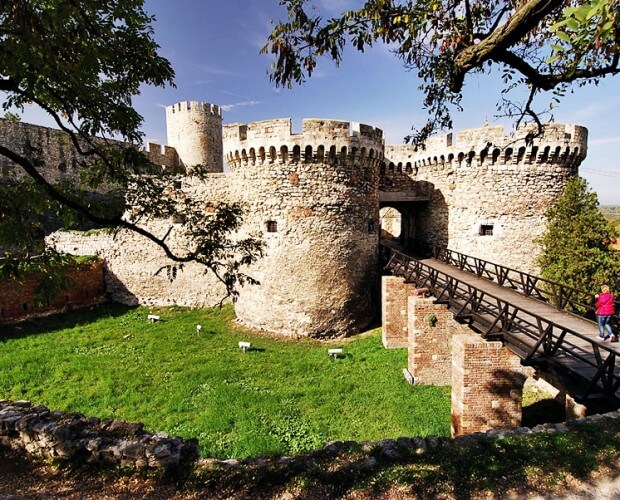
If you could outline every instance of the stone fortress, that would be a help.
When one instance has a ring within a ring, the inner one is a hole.
[[[235,306],[238,319],[247,325],[287,335],[325,338],[353,333],[367,326],[378,313],[380,268],[378,260],[380,236],[420,250],[441,246],[525,271],[536,271],[537,239],[546,227],[544,214],[587,154],[587,129],[575,125],[547,124],[544,135],[527,144],[524,138],[531,128],[520,128],[513,137],[505,134],[502,126],[486,127],[432,138],[423,148],[385,144],[382,130],[369,125],[322,119],[304,119],[301,133],[293,133],[290,118],[222,126],[221,108],[208,103],[182,102],[166,108],[168,145],[147,144],[145,151],[154,163],[179,174],[174,183],[175,195],[203,200],[207,211],[220,201],[241,202],[246,210],[244,231],[261,233],[266,245],[264,257],[246,271],[261,283],[243,288]],[[206,306],[217,304],[224,292],[218,282],[195,264],[183,265],[172,282],[159,270],[168,263],[159,249],[139,236],[123,231],[114,236],[104,233],[55,232],[46,239],[60,251],[75,254],[98,254],[105,260],[107,288],[113,299],[127,304]],[[66,136],[54,129],[0,120],[0,140],[28,156],[45,158],[45,173],[52,180],[75,174],[75,155]],[[174,222],[155,220],[146,223],[149,229],[163,236]],[[210,173],[201,177],[192,175],[192,167],[200,165]],[[3,176],[15,167],[0,159]]]

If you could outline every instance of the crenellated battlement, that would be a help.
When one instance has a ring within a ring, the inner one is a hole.
[[[221,107],[217,105],[206,102],[196,101],[182,101],[166,107],[166,115],[171,114],[194,113],[198,113],[222,117]]]
[[[163,167],[167,171],[177,172],[183,170],[178,154],[175,148],[153,142],[149,142],[141,148],[141,151],[145,153],[151,162],[155,165]]]
[[[549,124],[544,126],[544,134],[527,143],[526,137],[536,131],[536,125],[529,125],[519,128],[514,135],[507,135],[503,126],[485,127],[447,134],[431,138],[422,147],[416,148],[409,145],[386,145],[385,161],[382,165],[382,173],[388,175],[393,172],[401,172],[415,174],[422,168],[441,168],[504,167],[561,166],[574,171],[587,155],[587,131],[585,127],[567,124]]]
[[[224,126],[223,133],[225,156],[229,166],[234,169],[246,165],[277,163],[343,163],[374,164],[382,160],[384,147],[383,131],[378,128],[359,123],[324,119],[304,119],[302,123],[302,133],[292,134],[292,123],[290,118],[284,118],[250,123],[245,125],[239,123]]]

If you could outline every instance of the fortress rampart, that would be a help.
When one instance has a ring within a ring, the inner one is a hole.
[[[547,226],[544,214],[587,153],[587,130],[580,126],[553,124],[546,127],[544,135],[526,143],[524,137],[531,129],[520,129],[514,137],[506,135],[502,127],[486,127],[433,138],[422,148],[385,145],[382,130],[368,125],[316,118],[303,120],[301,133],[293,134],[289,118],[221,126],[221,108],[206,103],[184,102],[166,107],[169,146],[150,143],[144,149],[154,163],[181,174],[171,184],[176,196],[201,200],[208,211],[221,202],[240,202],[247,216],[241,232],[259,234],[265,242],[265,256],[246,271],[261,283],[241,290],[236,309],[239,319],[252,326],[294,336],[328,337],[349,334],[364,327],[374,315],[378,298],[377,263],[381,205],[401,214],[401,243],[439,245],[525,271],[536,271],[537,238]],[[108,288],[115,299],[129,304],[205,306],[218,303],[223,291],[214,278],[195,265],[178,266],[166,260],[157,247],[131,232],[121,231],[114,238],[106,234],[55,233],[47,241],[63,251],[76,254],[97,253],[106,260]],[[0,121],[0,142],[18,145],[18,150],[32,155],[53,180],[77,171],[77,159],[66,135],[48,128]],[[173,221],[151,220],[144,224],[156,234],[166,234]],[[212,174],[192,177],[191,168],[199,163]],[[15,167],[0,160],[4,176]],[[222,173],[224,153],[230,172]],[[175,235],[174,229],[167,241],[175,246]],[[177,280],[169,281],[170,268]]]
[[[0,143],[11,146],[12,150],[34,163],[45,178],[54,183],[67,179],[77,179],[79,175],[79,157],[68,135],[56,129],[0,119]],[[14,176],[19,179],[24,176],[22,169],[11,162],[3,156],[0,156],[0,172],[2,177]]]
[[[382,130],[368,125],[351,122],[321,119],[304,119],[302,123],[302,133],[292,134],[292,124],[290,118],[251,123],[246,125],[232,124],[224,127],[224,146],[227,163],[231,169],[240,168],[249,164],[280,163],[343,163],[370,164],[382,160],[384,142]]]
[[[70,136],[62,131],[52,128],[11,121],[0,118],[0,143],[9,146],[16,152],[32,162],[38,170],[49,182],[54,183],[64,180],[78,181],[80,177],[80,164],[86,159],[78,153],[71,140]],[[150,142],[142,149],[152,163],[169,172],[179,172],[183,170],[176,149]],[[25,175],[21,168],[0,155],[0,178],[12,177],[21,178]],[[123,142],[107,139],[106,143],[111,145],[126,146]]]
[[[526,136],[535,132],[535,126],[528,125],[517,130],[514,136],[506,135],[503,126],[485,127],[440,136],[429,139],[420,149],[409,145],[394,145],[386,146],[386,161],[381,173],[388,174],[395,171],[410,173],[423,169],[430,169],[434,167],[448,168],[483,167],[500,170],[512,167],[528,168],[560,166],[575,170],[587,155],[587,129],[581,126],[561,124],[549,124],[544,126],[544,134],[526,143]]]
[[[526,144],[525,137],[535,129],[530,126],[519,129],[514,136],[506,135],[502,127],[485,127],[437,137],[428,141],[423,149],[405,145],[387,146],[381,167],[380,188],[384,205],[400,208],[408,224],[413,226],[416,239],[452,249],[526,271],[537,272],[536,258],[539,250],[536,238],[543,234],[546,224],[545,213],[560,193],[568,177],[575,174],[587,151],[587,129],[575,125],[552,124],[545,126],[543,135]],[[398,199],[424,199],[413,208],[398,206]]]

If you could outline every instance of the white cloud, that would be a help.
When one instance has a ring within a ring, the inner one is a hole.
[[[236,108],[241,107],[250,106],[254,106],[261,103],[261,101],[243,101],[245,102],[241,102],[230,104],[221,105],[220,108],[221,106],[222,111],[229,112]]]
[[[605,137],[589,140],[588,145],[590,146],[594,146],[620,143],[620,136],[616,136],[612,137]]]

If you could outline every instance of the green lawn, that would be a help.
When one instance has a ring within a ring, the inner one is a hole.
[[[318,447],[330,440],[378,440],[402,436],[449,435],[450,419],[450,388],[409,386],[404,380],[401,369],[406,366],[406,350],[384,350],[379,329],[335,345],[304,340],[285,340],[251,333],[235,324],[232,308],[197,310],[175,308],[158,310],[164,322],[147,323],[147,308],[132,309],[117,305],[107,305],[88,311],[11,327],[3,326],[0,348],[0,398],[25,399],[56,409],[81,412],[87,415],[143,422],[150,431],[161,431],[176,436],[199,438],[203,456],[226,458],[275,453],[289,454]],[[346,358],[334,360],[327,355],[328,347],[345,347]],[[256,349],[243,354],[236,344],[241,340],[250,341]],[[201,335],[196,334],[196,324],[204,326]]]

